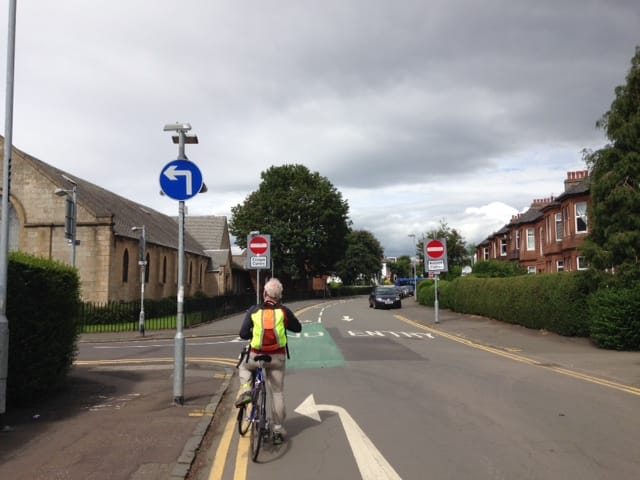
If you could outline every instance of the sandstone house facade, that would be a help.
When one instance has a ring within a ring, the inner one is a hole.
[[[132,228],[145,226],[146,247],[145,298],[159,299],[177,295],[178,269],[178,224],[176,219],[125,198],[59,169],[14,148],[12,154],[9,219],[9,251],[16,250],[70,264],[72,259],[70,242],[65,236],[66,200],[54,192],[72,189],[74,184],[77,191],[77,243],[75,261],[80,278],[82,300],[91,302],[132,301],[139,299],[141,283],[140,256],[140,233]],[[232,294],[233,265],[226,217],[220,216],[187,217],[185,219],[184,295],[189,296],[201,292],[209,296]]]

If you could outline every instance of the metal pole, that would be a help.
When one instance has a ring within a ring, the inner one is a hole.
[[[72,259],[71,263],[73,268],[77,267],[76,266],[76,256],[77,234],[77,186],[74,184],[72,191],[73,219],[72,232],[72,236],[71,240],[72,244]]]
[[[174,404],[184,405],[184,384],[185,362],[185,340],[183,332],[184,320],[184,226],[185,204],[183,200],[179,200],[179,233],[178,272],[177,313],[174,360]],[[185,149],[185,130],[179,130],[179,145],[178,160],[186,160]]]
[[[260,305],[260,268],[256,269],[257,276],[256,289],[256,304],[259,305]]]
[[[145,287],[146,271],[146,264],[147,266],[146,257],[146,238],[145,227],[143,224],[141,231],[141,243],[140,241],[141,257],[140,261],[141,269],[141,301],[139,319],[139,330],[141,335],[144,336],[145,334],[145,323],[144,300]]]
[[[6,312],[8,265],[9,210],[11,157],[12,153],[12,137],[13,115],[15,50],[16,8],[17,0],[9,0],[7,58],[6,75],[5,120],[4,149],[2,191],[2,216],[0,230],[0,425],[4,431],[8,429],[4,424],[4,414],[6,410],[6,392],[8,372],[9,324]]]
[[[438,285],[439,274],[437,272],[435,275],[435,298],[434,303],[435,323],[438,324],[439,322],[439,314]]]

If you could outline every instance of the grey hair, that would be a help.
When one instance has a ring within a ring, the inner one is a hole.
[[[283,287],[281,282],[276,278],[270,278],[264,286],[264,293],[269,297],[273,299],[278,301],[282,299],[283,293]]]

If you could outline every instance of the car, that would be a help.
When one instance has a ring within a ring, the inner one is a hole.
[[[394,285],[375,286],[369,296],[369,307],[375,309],[379,307],[386,308],[401,308],[401,296],[397,289]]]

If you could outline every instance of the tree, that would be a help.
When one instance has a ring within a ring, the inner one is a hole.
[[[411,257],[404,255],[398,258],[396,262],[388,264],[389,269],[391,274],[400,277],[409,277],[413,278],[413,268],[411,262]]]
[[[589,210],[590,236],[585,243],[583,248],[587,261],[597,270],[611,270],[616,272],[616,276],[623,281],[640,279],[640,47],[636,47],[635,54],[631,61],[631,67],[626,77],[626,84],[615,88],[615,98],[610,109],[595,125],[605,131],[610,143],[597,151],[585,151],[585,159],[590,169],[590,183],[591,205]]]
[[[348,234],[346,239],[347,245],[343,258],[338,262],[336,266],[338,274],[345,284],[351,285],[356,283],[359,278],[365,278],[367,283],[380,272],[382,266],[383,248],[379,242],[372,233],[364,230],[357,230]]]
[[[246,237],[252,230],[271,235],[271,255],[277,275],[292,279],[303,279],[334,270],[336,262],[343,256],[351,223],[348,217],[349,206],[328,179],[302,165],[273,166],[261,173],[262,181],[258,189],[247,196],[244,202],[233,207],[229,230],[236,238],[236,244],[246,249]]]

